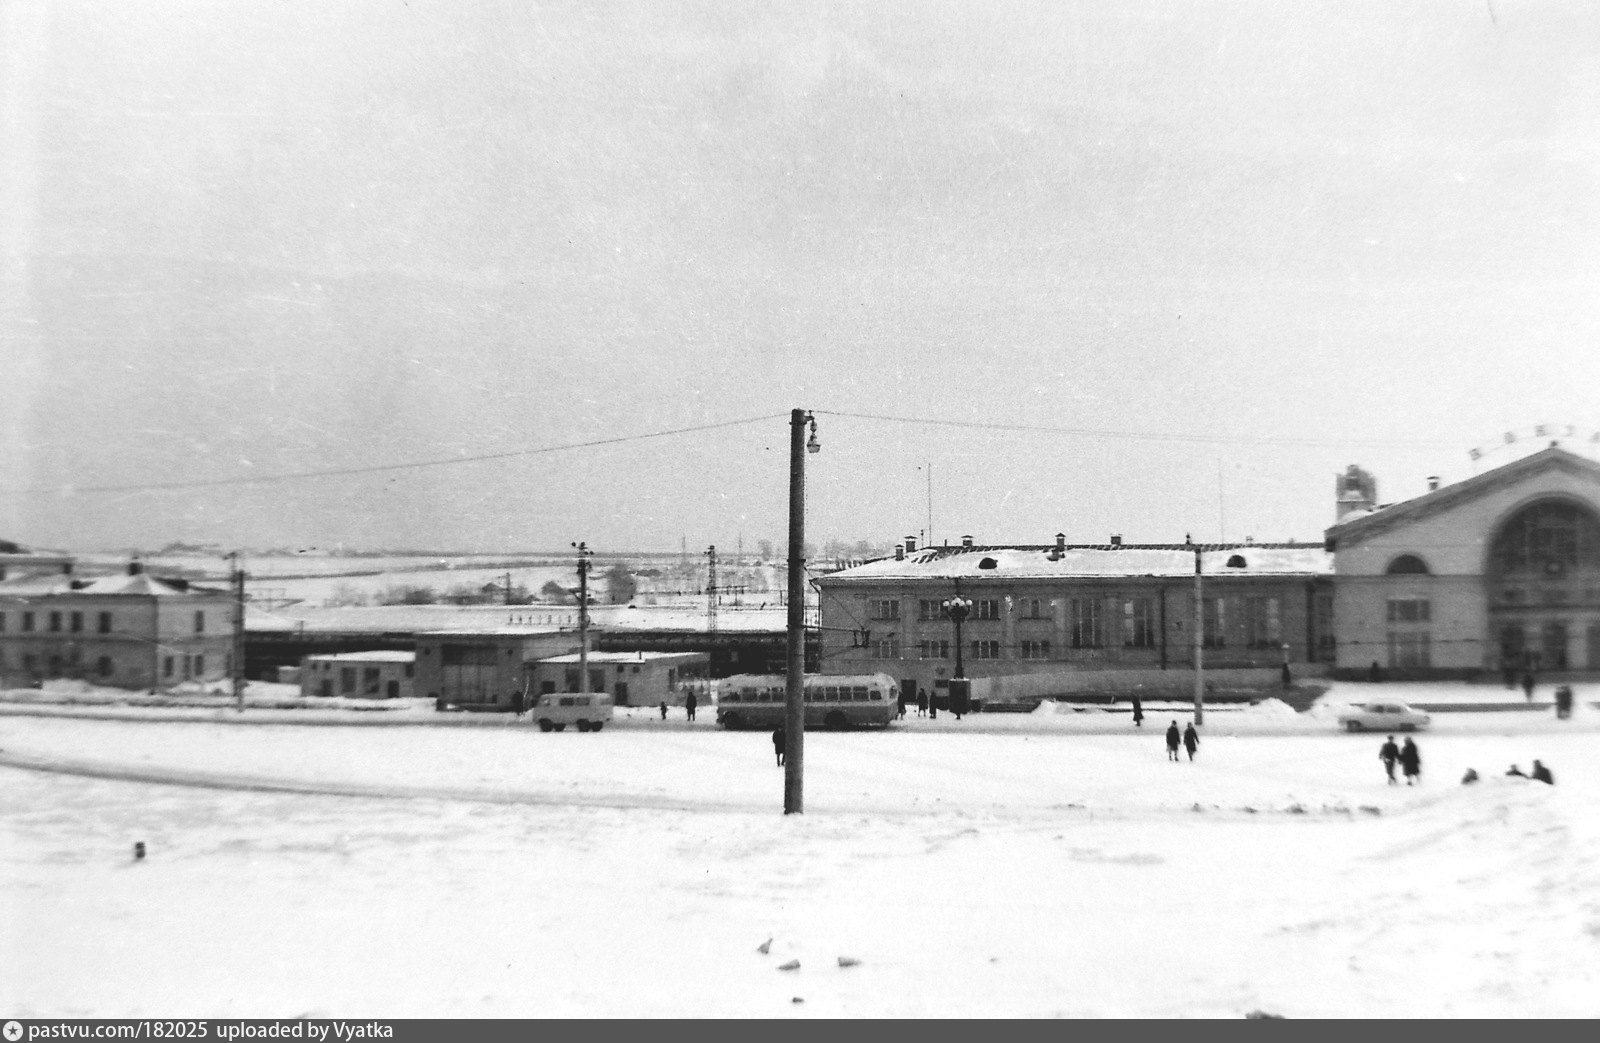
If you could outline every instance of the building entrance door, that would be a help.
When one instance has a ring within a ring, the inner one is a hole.
[[[1564,622],[1554,621],[1545,624],[1542,630],[1542,653],[1541,660],[1544,669],[1555,671],[1566,671],[1569,667],[1567,649],[1567,626]]]
[[[1600,622],[1596,622],[1589,625],[1587,631],[1587,661],[1589,670],[1600,670]]]

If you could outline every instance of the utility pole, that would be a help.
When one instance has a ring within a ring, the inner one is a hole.
[[[580,639],[579,662],[579,692],[584,695],[590,694],[590,681],[588,667],[588,583],[587,579],[591,564],[592,553],[583,541],[573,545],[578,553],[577,568],[579,579],[579,633]]]
[[[1202,556],[1201,545],[1195,544],[1194,549],[1195,560],[1193,649],[1194,655],[1194,723],[1198,727],[1203,725],[1204,681],[1203,654],[1204,619],[1204,606],[1202,590]]]
[[[707,614],[708,632],[715,634],[717,630],[717,559],[715,545],[710,545],[706,553],[708,559]]]
[[[512,603],[511,580],[511,573],[508,571],[505,575],[504,604],[509,607]]]
[[[231,683],[237,712],[242,713],[244,709],[245,681],[244,658],[245,588],[245,573],[239,562],[239,554],[235,552],[229,555],[231,565],[230,569],[233,593],[232,634],[230,664]]]
[[[805,453],[820,451],[814,420],[804,409],[793,409],[791,416],[790,493],[787,595],[787,625],[784,814],[803,814],[804,650],[805,564],[803,555],[805,507]],[[809,443],[805,440],[808,423],[811,435]]]

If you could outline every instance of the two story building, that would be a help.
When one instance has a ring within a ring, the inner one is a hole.
[[[53,678],[75,678],[96,684],[133,689],[162,689],[186,683],[223,682],[231,673],[233,598],[228,591],[197,587],[183,580],[153,577],[134,561],[125,574],[84,580],[66,574],[25,577],[0,582],[0,687],[25,687]]]

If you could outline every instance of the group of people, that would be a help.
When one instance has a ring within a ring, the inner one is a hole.
[[[1388,784],[1393,785],[1398,784],[1396,776],[1396,765],[1401,768],[1408,786],[1420,782],[1422,762],[1420,752],[1413,739],[1408,737],[1402,746],[1397,746],[1393,735],[1389,735],[1379,752],[1379,758],[1385,768]]]
[[[1172,720],[1166,732],[1166,744],[1168,759],[1175,762],[1179,760],[1177,753],[1180,743],[1187,752],[1189,761],[1193,760],[1199,744],[1199,738],[1197,730],[1192,722],[1188,723],[1180,735],[1176,720]]]
[[[925,688],[919,688],[915,699],[916,717],[938,717],[938,708],[930,699]],[[912,702],[903,691],[898,697],[897,717],[902,718],[906,717]]]

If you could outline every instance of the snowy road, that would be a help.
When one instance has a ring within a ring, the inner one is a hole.
[[[1587,715],[1560,731],[1530,714],[1465,714],[1423,737],[1424,787],[1385,786],[1373,737],[1211,726],[1195,764],[1166,762],[1157,733],[1061,731],[1053,720],[976,734],[914,726],[890,733],[807,734],[807,815],[780,815],[782,778],[765,735],[704,728],[618,728],[586,736],[509,729],[250,726],[0,718],[0,757],[53,771],[0,768],[0,997],[19,1015],[186,1016],[859,1016],[1240,1015],[1259,1008],[1291,1016],[1595,1016],[1592,982],[1600,973],[1600,733]],[[1556,788],[1501,778],[1505,765],[1539,757],[1556,769]],[[1478,787],[1456,785],[1469,764],[1487,776]],[[132,862],[133,841],[145,841],[150,857]]]

